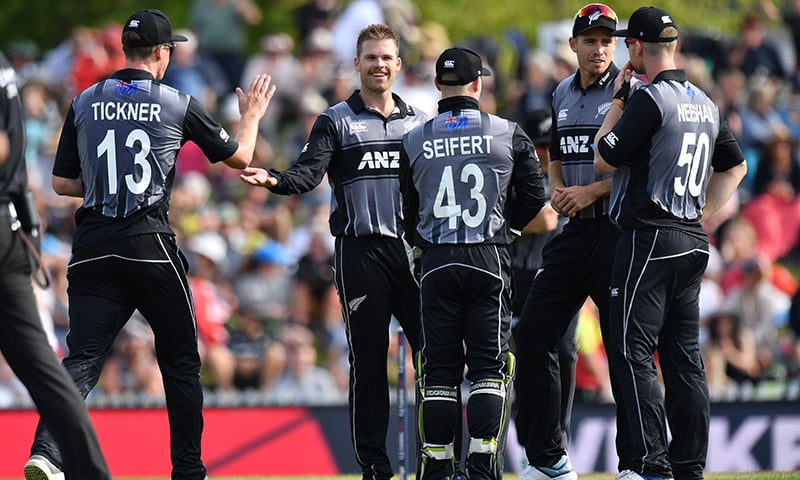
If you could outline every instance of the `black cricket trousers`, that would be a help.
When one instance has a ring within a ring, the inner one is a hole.
[[[390,412],[387,366],[390,321],[393,315],[403,328],[413,353],[418,352],[420,327],[419,312],[419,288],[411,270],[402,239],[374,235],[365,237],[338,236],[335,241],[334,278],[342,308],[350,354],[349,409],[351,434],[357,462],[362,469],[364,479],[386,479],[394,475],[386,449],[386,439]]]
[[[31,283],[30,268],[26,248],[19,233],[11,231],[9,215],[7,205],[0,207],[0,349],[14,372],[28,390],[41,416],[41,422],[48,425],[54,439],[61,447],[64,457],[62,468],[68,480],[103,480],[111,478],[94,430],[84,404],[67,372],[62,367],[42,328]]]
[[[620,234],[611,281],[609,338],[607,346],[611,380],[619,387],[615,394],[618,422],[626,423],[627,431],[617,431],[617,442],[621,467],[657,477],[673,477],[677,480],[702,479],[707,455],[709,420],[709,400],[707,383],[699,346],[699,297],[701,281],[708,262],[708,241],[699,235],[686,233],[676,229],[626,229]],[[664,383],[663,395],[654,359],[656,349]],[[670,444],[667,440],[667,422],[673,437]]]
[[[170,443],[173,480],[200,480],[205,478],[206,470],[201,460],[202,410],[203,398],[194,311],[186,273],[187,263],[177,246],[173,236],[165,234],[145,234],[74,249],[68,269],[68,285],[70,329],[67,339],[68,355],[63,362],[84,398],[97,383],[105,361],[117,335],[137,308],[154,331],[156,354],[164,383],[170,432]],[[40,421],[31,453],[42,454],[59,465],[66,457],[60,454],[45,425]]]
[[[566,452],[568,432],[563,429],[569,425],[570,412],[561,412],[562,408],[571,406],[562,399],[564,378],[574,384],[574,372],[561,372],[558,354],[558,344],[567,332],[587,298],[591,297],[598,308],[603,339],[607,340],[609,283],[618,230],[606,216],[589,219],[571,219],[559,234],[544,247],[542,267],[534,279],[515,332],[518,365],[516,380],[517,406],[516,425],[520,443],[525,447],[529,463],[535,466],[551,466]]]

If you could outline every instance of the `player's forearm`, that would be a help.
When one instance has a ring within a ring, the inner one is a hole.
[[[53,189],[58,195],[76,197],[82,198],[84,193],[83,185],[80,178],[72,179],[55,176],[52,176],[52,185]]]
[[[252,116],[242,116],[240,127],[236,137],[237,142],[239,146],[235,153],[230,157],[223,162],[232,168],[241,169],[248,167],[253,157],[257,140],[259,119]]]
[[[10,151],[10,144],[8,135],[3,131],[0,135],[0,165],[3,165],[6,161],[9,155]]]
[[[733,194],[744,177],[747,171],[746,163],[743,162],[738,165],[728,170],[719,172],[713,172],[710,178],[706,191],[706,201],[701,219],[701,222],[708,218],[721,208]]]

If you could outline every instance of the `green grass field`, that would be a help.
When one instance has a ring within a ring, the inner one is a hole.
[[[753,472],[731,473],[706,473],[705,480],[800,480],[800,471],[796,472]],[[210,480],[360,480],[361,475],[342,475],[340,476],[318,477],[279,477],[275,476],[255,477],[210,477]],[[579,480],[614,480],[615,474],[602,473],[600,474],[592,474],[580,475]],[[170,480],[166,478],[154,478],[126,478],[117,480]],[[507,474],[504,480],[514,480],[518,477],[513,474]],[[415,476],[411,475],[408,480],[415,480]],[[398,476],[394,476],[395,480],[399,480]]]

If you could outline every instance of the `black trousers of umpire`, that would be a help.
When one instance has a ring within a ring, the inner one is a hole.
[[[54,438],[64,453],[63,470],[68,480],[103,480],[111,478],[94,430],[82,399],[69,376],[60,364],[42,328],[31,283],[30,268],[27,250],[18,232],[12,232],[7,205],[0,208],[0,349],[16,375],[26,387],[38,409],[42,422],[48,425]]]
[[[709,420],[709,402],[707,382],[698,343],[699,327],[699,295],[702,278],[708,262],[708,241],[702,234],[692,235],[675,229],[626,229],[619,236],[612,276],[610,303],[610,338],[607,345],[611,377],[619,391],[615,393],[618,420],[627,423],[627,432],[618,432],[616,440],[621,467],[655,477],[673,477],[677,480],[702,479],[707,455]],[[656,348],[664,382],[663,395],[654,360]],[[667,421],[672,434],[672,443],[667,444]],[[620,445],[628,445],[627,450],[620,451]]]
[[[153,329],[156,353],[164,384],[169,422],[172,469],[172,480],[200,480],[206,477],[206,470],[201,460],[202,410],[203,399],[194,312],[186,272],[187,265],[172,236],[164,234],[145,234],[74,249],[68,269],[68,285],[70,329],[67,338],[69,353],[63,362],[84,398],[97,383],[105,361],[117,335],[137,308]],[[54,443],[46,424],[39,422],[31,453],[44,455],[58,465],[67,459]]]
[[[386,446],[390,407],[387,367],[390,322],[393,315],[402,327],[414,354],[419,350],[419,287],[412,273],[402,239],[375,235],[357,238],[344,236],[335,239],[334,278],[342,308],[350,353],[349,410],[351,435],[357,462],[362,469],[364,479],[386,479],[394,476]]]
[[[561,371],[558,350],[559,343],[568,331],[575,317],[589,295],[598,307],[603,338],[607,339],[608,313],[608,288],[618,230],[606,216],[589,219],[570,219],[561,232],[544,247],[542,267],[532,283],[526,303],[515,330],[515,340],[518,362],[516,381],[517,405],[516,426],[520,442],[525,448],[529,463],[535,466],[551,466],[566,452],[568,432],[564,430],[569,414],[561,411],[565,404],[562,391],[565,372]],[[569,381],[574,385],[574,372],[570,372]]]

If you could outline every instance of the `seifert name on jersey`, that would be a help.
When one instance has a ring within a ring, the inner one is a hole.
[[[491,143],[494,137],[491,135],[474,135],[472,136],[462,136],[456,137],[438,138],[431,140],[427,140],[423,142],[423,154],[426,159],[447,157],[451,156],[477,154],[487,154],[491,153]]]

